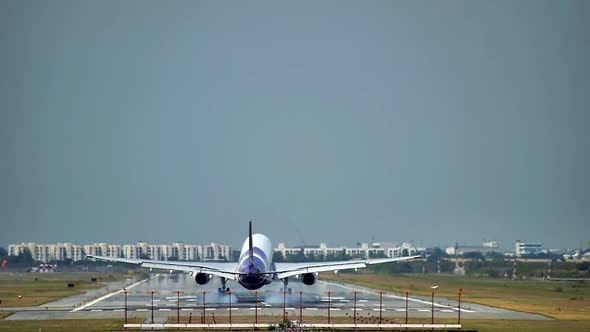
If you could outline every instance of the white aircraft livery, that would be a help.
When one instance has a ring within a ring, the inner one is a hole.
[[[207,284],[213,276],[220,277],[222,286],[219,290],[220,293],[230,292],[225,283],[230,280],[236,280],[240,285],[249,290],[257,290],[275,280],[281,280],[286,288],[290,277],[298,277],[304,285],[314,285],[319,272],[364,268],[368,265],[416,259],[422,256],[414,256],[391,258],[365,259],[358,260],[323,262],[287,263],[272,262],[273,250],[270,239],[262,234],[252,234],[252,223],[249,222],[249,235],[243,244],[238,262],[200,262],[166,261],[121,258],[90,255],[86,257],[102,260],[136,264],[146,268],[188,272],[194,277],[196,283],[200,285]]]

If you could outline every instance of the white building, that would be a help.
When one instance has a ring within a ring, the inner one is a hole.
[[[491,241],[485,241],[480,245],[459,245],[458,242],[455,246],[446,248],[445,251],[448,255],[456,255],[454,254],[462,255],[469,252],[478,252],[485,253],[496,252],[500,250],[499,246],[497,241],[489,240]]]
[[[62,261],[67,259],[76,260],[80,260],[82,257],[82,251],[80,246],[75,244],[69,243],[45,244],[38,244],[30,242],[32,243],[10,244],[8,250],[8,255],[17,256],[27,250],[30,252],[33,259],[45,263],[53,261]]]
[[[299,255],[302,253],[307,257],[313,256],[318,257],[336,256],[344,254],[356,258],[390,257],[391,258],[403,256],[406,251],[408,255],[414,255],[418,250],[409,243],[405,241],[401,247],[394,243],[374,243],[370,244],[364,243],[359,247],[329,247],[324,242],[317,246],[288,247],[283,243],[279,243],[277,247],[273,250],[278,253],[281,253],[284,258],[294,255]]]
[[[544,252],[544,251],[543,247],[541,243],[528,243],[517,240],[515,244],[515,253],[516,257],[520,257],[524,255],[536,254]]]
[[[215,243],[205,245],[185,244],[181,242],[169,244],[150,244],[143,242],[139,242],[135,244],[126,244],[122,245],[110,244],[105,242],[81,245],[69,243],[45,244],[32,243],[10,244],[8,248],[8,255],[17,256],[27,250],[30,252],[33,259],[39,261],[46,263],[53,261],[62,261],[68,259],[75,261],[84,259],[83,251],[89,255],[104,256],[109,257],[138,259],[146,256],[150,259],[155,260],[165,260],[174,259],[187,261],[206,260],[231,260],[232,250],[231,246]]]
[[[204,261],[207,260],[230,260],[233,258],[231,257],[232,253],[231,246],[216,243],[212,243],[208,245],[197,245],[197,254],[200,259]]]

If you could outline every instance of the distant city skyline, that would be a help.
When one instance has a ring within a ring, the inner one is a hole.
[[[472,1],[322,1],[274,2],[166,1],[87,1],[57,0],[43,3],[7,0],[0,5],[0,243],[77,241],[86,242],[215,242],[240,244],[247,235],[247,220],[254,220],[254,229],[279,242],[353,244],[359,242],[398,240],[442,246],[494,239],[509,248],[517,239],[541,243],[550,248],[578,247],[590,241],[590,111],[590,42],[590,2],[574,0]]]
[[[353,243],[322,242],[314,243],[301,243],[285,241],[278,241],[272,243],[275,248],[281,245],[285,245],[288,247],[319,247],[323,244],[333,247],[349,247],[360,246],[363,244],[373,245],[374,244],[386,244],[384,245],[396,244],[400,246],[406,243],[410,244],[417,248],[432,248],[437,247],[443,249],[457,245],[461,246],[480,246],[485,243],[496,242],[498,251],[514,251],[515,245],[519,240],[516,240],[508,244],[504,244],[492,239],[485,239],[479,242],[458,242],[434,244],[423,243],[425,241],[401,240],[391,240],[383,239],[379,240],[360,241]],[[34,243],[39,244],[47,244],[68,243],[78,245],[89,245],[105,243],[115,245],[133,245],[143,243],[158,245],[168,245],[177,243],[191,245],[199,245],[216,244],[227,245],[235,249],[240,247],[242,243],[235,243],[208,241],[200,243],[193,241],[140,241],[125,241],[121,242],[101,241],[82,242],[70,241],[44,241],[22,241],[12,242],[5,244],[0,243],[0,247],[8,248],[9,245],[18,244]],[[580,243],[564,247],[554,247],[548,246],[541,241],[521,241],[529,243],[541,243],[547,249],[573,249],[586,248],[590,247],[590,243]]]

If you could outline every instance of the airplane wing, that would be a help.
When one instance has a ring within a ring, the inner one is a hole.
[[[162,261],[137,259],[117,258],[111,257],[90,255],[86,255],[86,257],[100,260],[126,263],[131,264],[135,264],[146,268],[197,273],[205,273],[232,280],[236,280],[240,273],[237,272],[238,263],[234,262],[197,262],[175,261]]]
[[[276,272],[274,271],[279,279],[290,277],[307,273],[312,273],[353,269],[364,268],[368,265],[379,264],[391,262],[396,262],[417,259],[423,256],[418,255],[414,256],[391,258],[368,259],[360,260],[339,261],[327,262],[318,262],[296,263],[275,263]]]

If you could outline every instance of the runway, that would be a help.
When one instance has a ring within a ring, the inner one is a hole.
[[[308,316],[327,316],[329,309],[331,317],[346,316],[351,317],[356,310],[357,317],[377,317],[381,314],[384,319],[398,320],[406,316],[406,298],[398,294],[383,294],[382,299],[377,291],[344,284],[336,284],[319,281],[311,286],[304,285],[296,280],[290,281],[291,294],[284,294],[281,290],[282,282],[275,282],[262,288],[257,294],[247,291],[235,282],[227,282],[232,291],[231,295],[218,295],[219,280],[214,279],[206,285],[200,286],[187,274],[155,274],[144,280],[133,280],[126,283],[113,283],[104,288],[102,294],[91,293],[86,298],[80,295],[40,306],[27,308],[11,308],[16,313],[6,318],[15,320],[32,319],[79,319],[120,318],[124,316],[125,300],[124,287],[128,290],[126,302],[128,315],[132,317],[149,317],[153,308],[155,322],[163,322],[170,316],[176,316],[178,310],[182,316],[192,315],[199,318],[204,310],[206,316],[228,315],[231,301],[231,315],[254,315],[254,310],[261,317],[277,317],[282,315],[283,305],[289,317],[298,317],[300,312]],[[516,319],[548,319],[543,316],[468,303],[468,299],[461,306],[461,317],[467,318]],[[413,318],[431,317],[433,305],[430,298],[412,296],[408,298],[408,317]],[[454,300],[435,297],[434,306],[434,316],[440,318],[457,318],[458,303]]]

